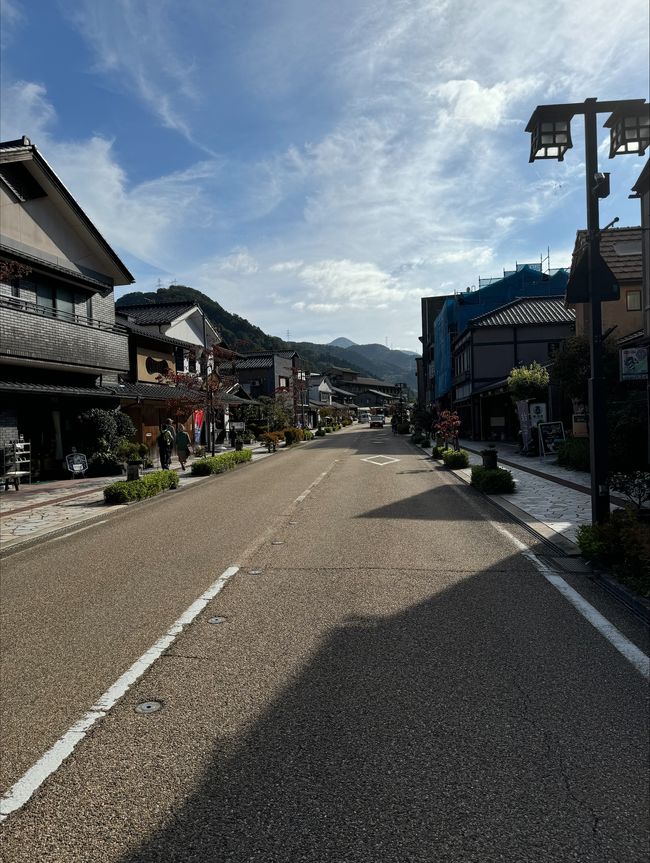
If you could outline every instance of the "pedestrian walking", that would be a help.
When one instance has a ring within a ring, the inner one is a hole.
[[[398,423],[397,416],[395,415],[394,414],[391,420],[391,426],[393,434],[396,435],[397,433],[397,427]]]
[[[189,435],[185,429],[181,426],[176,435],[176,446],[177,454],[182,470],[185,470],[185,466],[191,452],[191,440]]]
[[[166,471],[170,468],[173,445],[174,445],[174,436],[171,427],[164,422],[160,427],[160,432],[157,438],[157,443],[159,450],[161,468]]]

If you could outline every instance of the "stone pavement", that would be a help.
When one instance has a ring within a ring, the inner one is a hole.
[[[574,475],[570,481],[584,490],[570,487],[563,482],[564,477],[557,472],[564,469],[554,464],[545,465],[541,459],[526,459],[536,463],[531,466],[536,473],[514,466],[515,459],[499,450],[499,466],[506,468],[512,473],[516,490],[514,494],[490,495],[495,501],[538,533],[562,548],[566,553],[577,553],[576,533],[580,524],[591,523],[591,501],[588,475],[573,471],[566,472]],[[469,452],[470,465],[483,463],[478,451],[488,445],[475,442],[460,441],[461,447]],[[471,470],[457,471],[468,482],[471,478]],[[510,464],[504,462],[505,457]],[[537,475],[545,472],[545,476]]]
[[[123,504],[106,507],[102,493],[105,486],[122,478],[114,477],[71,479],[21,485],[19,493],[11,487],[8,491],[0,490],[0,552],[69,528],[82,527],[89,522],[100,519],[124,508]],[[181,488],[202,481],[206,477],[193,477],[189,471],[182,473],[178,460],[174,457],[171,468],[179,472]],[[251,447],[254,461],[268,456],[267,448],[258,445]]]

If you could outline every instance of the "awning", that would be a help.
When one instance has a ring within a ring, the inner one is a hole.
[[[89,397],[118,399],[119,395],[115,390],[104,387],[86,387],[46,384],[18,381],[0,381],[0,392],[9,392],[18,394],[43,395],[57,395],[69,397]]]

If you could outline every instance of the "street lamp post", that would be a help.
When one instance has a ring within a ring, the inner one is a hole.
[[[591,373],[589,387],[591,482],[592,523],[604,523],[609,517],[610,505],[608,479],[607,424],[603,367],[603,347],[601,303],[603,299],[603,270],[607,270],[600,257],[599,199],[609,195],[609,174],[599,173],[597,153],[597,115],[604,112],[611,115],[604,125],[610,129],[610,158],[620,154],[631,153],[642,155],[650,144],[650,107],[645,100],[624,100],[599,102],[593,97],[583,103],[537,106],[525,128],[531,135],[530,162],[540,159],[556,159],[562,162],[566,150],[572,147],[570,123],[574,115],[584,115],[586,180],[587,224],[586,277],[587,295],[591,313],[590,340]]]

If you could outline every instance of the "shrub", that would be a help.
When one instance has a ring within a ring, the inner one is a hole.
[[[619,580],[644,597],[650,598],[650,531],[647,524],[639,520],[632,507],[612,512],[609,522],[603,524],[591,525],[581,525],[577,532],[577,539],[582,555],[589,560],[611,567],[613,573]]]
[[[581,438],[569,437],[559,445],[557,450],[558,456],[558,464],[572,469],[589,472],[590,468],[589,439],[585,438]]]
[[[269,452],[275,451],[281,439],[280,433],[276,432],[264,432],[260,437],[260,441],[265,445],[266,445]]]
[[[252,456],[251,450],[246,449],[244,450],[227,452],[216,456],[205,457],[192,463],[191,472],[193,476],[203,476],[223,473],[234,468],[237,464],[246,462],[251,460]]]
[[[480,465],[474,465],[471,469],[471,484],[480,491],[486,494],[498,494],[511,493],[516,490],[514,480],[510,471],[499,468],[494,469],[486,468]]]
[[[316,430],[315,435],[317,437],[323,437],[327,434],[325,428],[320,427]]]
[[[139,479],[130,481],[126,480],[114,483],[104,488],[104,499],[107,504],[122,504],[145,499],[156,495],[167,489],[173,489],[177,487],[179,482],[178,474],[174,471],[163,470],[151,473]]]
[[[310,430],[305,428],[304,433],[304,439],[307,441],[313,440],[314,436],[314,433]]]
[[[514,401],[530,399],[543,400],[548,397],[549,375],[547,369],[534,360],[530,365],[517,367],[512,370],[507,380],[508,389]]]
[[[303,440],[304,436],[302,429],[296,428],[288,428],[284,430],[284,436],[286,445],[290,446]]]
[[[619,473],[613,474],[610,478],[609,484],[611,490],[624,495],[636,508],[640,510],[645,502],[650,501],[650,473],[641,471],[637,471],[630,474]]]
[[[458,469],[467,467],[469,464],[469,454],[464,450],[459,450],[447,449],[442,452],[442,458],[445,466],[451,469]]]
[[[410,430],[410,426],[409,423],[398,423],[397,428],[397,433],[400,434],[408,434]]]
[[[331,426],[327,426],[323,428],[323,431],[326,433],[332,433],[334,432],[334,428]]]
[[[432,451],[431,455],[433,459],[437,459],[438,460],[442,459],[442,455],[444,448],[436,444],[432,447]]]

